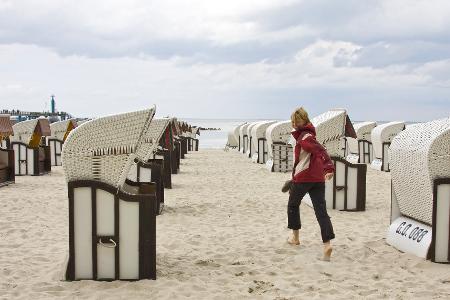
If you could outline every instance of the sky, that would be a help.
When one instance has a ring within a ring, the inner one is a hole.
[[[0,0],[0,109],[18,109],[28,111],[48,110],[50,95],[55,94],[58,109],[79,117],[92,117],[142,109],[155,104],[159,117],[168,115],[189,118],[288,119],[295,107],[304,106],[313,117],[331,108],[347,108],[350,118],[357,120],[392,120],[423,121],[450,116],[450,0],[259,0],[255,1],[235,0],[192,0],[188,1],[114,0],[78,1],[48,0]]]

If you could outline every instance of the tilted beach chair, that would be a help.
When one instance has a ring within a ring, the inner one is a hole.
[[[252,138],[252,134],[251,134],[254,127],[258,125],[262,121],[258,121],[256,122],[252,122],[247,128],[246,133],[248,137],[248,148],[246,154],[246,156],[251,159],[255,151],[255,147],[254,147]]]
[[[267,142],[268,158],[266,162],[266,168],[273,172],[288,172],[292,171],[293,163],[293,152],[292,137],[291,133],[292,129],[291,120],[275,122],[266,129],[266,138]]]
[[[200,135],[200,131],[198,127],[190,127],[190,128],[186,135],[188,138],[188,151],[198,151],[199,143],[199,139],[196,137]]]
[[[435,121],[408,126],[393,139],[389,152],[392,183],[391,222],[387,236],[387,243],[404,252],[410,253],[423,258],[428,258],[435,262],[450,263],[450,118],[446,118]]]
[[[345,109],[335,109],[326,112],[310,120],[316,129],[316,140],[325,147],[335,167],[335,173],[332,179],[325,182],[325,196],[327,208],[348,211],[364,211],[366,202],[366,181],[367,165],[359,163],[351,163],[344,158],[341,143],[342,139],[346,137],[351,137],[355,138],[356,134]],[[310,199],[307,194],[303,201],[307,204],[313,206]]]
[[[163,118],[161,119],[153,119],[150,124],[142,146],[136,154],[139,158],[139,162],[131,166],[127,179],[129,184],[146,182],[144,183],[155,183],[156,187],[157,207],[156,212],[158,215],[162,212],[164,205],[164,155],[160,155],[161,150],[160,146],[164,141],[164,134],[171,121],[169,118]]]
[[[235,130],[235,128],[233,128],[228,134],[227,142],[225,146],[224,150],[227,151],[230,149],[237,149],[239,145],[238,139],[236,139]]]
[[[181,131],[178,125],[178,122],[176,118],[172,118],[172,137],[173,141],[172,156],[172,174],[177,174],[180,168],[181,156],[181,144],[179,135]]]
[[[71,131],[64,144],[62,155],[62,161],[68,186],[69,202],[69,258],[66,273],[66,280],[81,280],[85,279],[102,280],[123,280],[156,279],[156,197],[153,185],[145,183],[130,186],[126,181],[132,165],[138,162],[147,148],[145,138],[155,111],[154,108],[144,110],[99,118],[87,122]]]
[[[61,155],[63,144],[71,130],[77,127],[77,123],[75,119],[66,120],[57,122],[50,124],[51,135],[47,139],[47,144],[50,148],[51,166],[61,166],[62,164],[61,159]]]
[[[179,126],[181,130],[181,135],[179,136],[180,140],[180,149],[181,159],[184,159],[186,154],[188,153],[189,140],[190,136],[190,127],[187,123],[187,122],[180,121],[179,124]]]
[[[262,121],[253,127],[251,131],[252,161],[260,164],[264,164],[268,158],[268,147],[266,137],[266,131],[268,127],[277,121]]]
[[[13,125],[14,136],[11,137],[11,147],[14,151],[15,161],[15,176],[28,175],[42,175],[51,171],[50,147],[45,145],[45,137],[51,135],[49,121],[45,118],[38,118],[38,119],[23,121]]]
[[[0,140],[1,144],[0,151],[0,187],[7,185],[15,182],[15,170],[14,151],[10,147],[10,138],[13,134],[13,130],[11,121],[9,115],[0,114]]]
[[[371,140],[371,134],[372,130],[376,127],[376,122],[362,122],[354,124],[354,128],[356,133],[357,139],[350,137],[346,138],[347,147],[348,151],[346,154],[346,159],[353,163],[364,163],[368,164],[372,162],[373,158],[373,148]]]
[[[395,136],[405,129],[405,123],[401,121],[395,121],[376,126],[372,131],[371,136],[373,146],[374,156],[373,160],[371,163],[371,168],[376,170],[388,172],[390,171],[389,162],[389,147],[391,143]]]
[[[239,150],[242,154],[246,154],[249,148],[249,137],[247,134],[247,129],[249,125],[250,127],[250,123],[246,123],[240,127],[239,130]]]

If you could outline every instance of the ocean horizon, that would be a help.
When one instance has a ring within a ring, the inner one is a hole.
[[[267,120],[271,120],[282,121],[281,119],[220,119],[188,118],[181,118],[179,119],[185,121],[194,126],[206,128],[215,128],[220,130],[202,130],[199,139],[199,149],[223,149],[227,142],[228,137],[228,133],[234,128],[239,125],[245,122],[254,122]],[[405,123],[408,125],[418,123],[417,121],[406,121]],[[379,124],[390,122],[391,121],[375,121]],[[361,121],[353,121],[353,123],[363,122]]]

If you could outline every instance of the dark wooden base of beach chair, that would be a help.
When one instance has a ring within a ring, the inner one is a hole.
[[[127,184],[134,185],[141,183],[145,183],[154,184],[155,188],[156,198],[156,215],[160,215],[164,207],[164,192],[163,171],[164,163],[163,159],[152,159],[147,162],[138,162],[136,166],[136,178],[133,178],[134,182],[127,180]]]
[[[188,153],[188,138],[186,137],[181,137],[180,144],[181,142],[181,152],[180,150],[181,154],[181,159],[184,159],[186,154]]]
[[[351,163],[344,159],[339,157],[331,157],[335,167],[335,174],[332,180],[326,182],[326,187],[325,196],[327,203],[327,207],[345,211],[364,211],[366,202],[366,183],[367,165],[359,163]]]
[[[265,138],[259,138],[258,141],[258,148],[257,150],[258,154],[257,163],[262,164],[266,163],[268,155],[267,142]]]
[[[179,170],[180,166],[180,157],[181,159],[180,152],[181,148],[180,146],[180,142],[175,140],[172,155],[172,174],[177,174]]]
[[[293,149],[291,145],[290,144],[280,143],[273,143],[272,148],[273,162],[273,166],[272,171],[275,172],[284,172],[282,173],[290,172],[292,171],[293,161]]]
[[[62,165],[61,156],[63,141],[62,141],[58,139],[48,139],[48,145],[50,148],[51,166],[60,166]]]
[[[11,146],[14,151],[15,175],[18,176],[28,175],[37,176],[43,175],[51,172],[51,167],[50,146],[40,146],[37,148],[29,148],[26,144],[19,142],[12,142]]]
[[[156,153],[159,155],[163,157],[163,178],[164,188],[168,188],[171,189],[172,187],[172,152],[168,150],[163,150]]]
[[[141,183],[135,186],[124,185],[125,192],[115,187],[100,181],[85,180],[68,182],[69,208],[69,258],[66,273],[66,280],[99,280],[104,281],[125,280],[156,279],[156,195],[151,184]]]
[[[14,151],[9,149],[0,149],[0,186],[4,186],[15,182]]]

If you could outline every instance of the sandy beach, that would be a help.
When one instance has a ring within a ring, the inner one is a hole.
[[[68,210],[67,189],[62,167],[53,167],[50,175],[35,177],[16,177],[16,184],[0,188],[0,299],[43,299],[47,298],[90,299],[172,299],[176,298],[207,299],[362,299],[423,299],[448,298],[450,294],[450,266],[432,263],[408,254],[402,253],[386,244],[385,237],[389,225],[390,203],[390,174],[368,168],[366,212],[344,212],[329,210],[336,236],[332,261],[328,263],[320,260],[322,245],[319,228],[312,208],[301,204],[301,214],[303,227],[300,233],[301,245],[297,247],[286,244],[288,235],[286,210],[287,196],[279,190],[289,174],[271,173],[235,151],[203,150],[189,153],[181,163],[180,173],[173,176],[173,190],[166,190],[166,206],[163,214],[157,217],[157,280],[132,282],[62,281],[64,266],[68,253]]]

